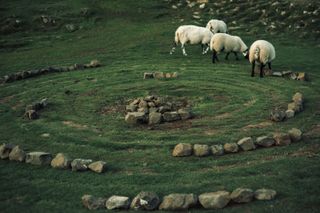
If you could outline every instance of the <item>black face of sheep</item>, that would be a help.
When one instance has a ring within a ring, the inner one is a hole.
[[[249,53],[248,49],[244,51],[243,54],[244,58],[249,60]]]

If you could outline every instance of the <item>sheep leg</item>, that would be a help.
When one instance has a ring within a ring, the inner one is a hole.
[[[229,60],[228,59],[230,52],[228,52],[225,57],[225,60]]]
[[[205,45],[203,44],[201,44],[202,50],[202,54],[203,54],[207,53],[205,51]]]
[[[185,49],[184,44],[181,44],[182,51],[184,56],[187,56],[186,50]]]
[[[208,52],[209,48],[210,48],[208,44],[206,44],[207,48],[205,50],[205,54]]]
[[[217,53],[214,49],[213,51],[212,59],[212,63],[215,63],[215,59],[217,58]]]
[[[272,70],[271,66],[271,62],[268,62],[268,67],[271,71]]]
[[[175,51],[177,45],[174,40],[173,45],[173,46],[170,52],[170,54],[173,54]]]
[[[253,61],[252,66],[251,78],[252,77],[254,77],[254,73],[255,65],[255,61]]]
[[[239,60],[238,56],[236,52],[233,52],[236,58],[236,60]]]
[[[265,65],[264,66],[261,62],[260,69],[260,78],[263,78],[263,69]]]

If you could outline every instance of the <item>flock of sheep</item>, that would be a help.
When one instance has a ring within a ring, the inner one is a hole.
[[[235,36],[227,34],[228,33],[226,24],[223,20],[212,19],[207,23],[206,27],[201,27],[193,25],[183,25],[178,27],[175,33],[174,44],[170,52],[171,55],[175,50],[176,47],[180,42],[183,55],[187,56],[185,48],[185,44],[201,44],[202,48],[202,54],[206,54],[210,48],[213,53],[212,57],[212,61],[214,64],[216,59],[218,61],[217,53],[226,52],[226,61],[230,53],[234,54],[237,60],[239,60],[237,53],[242,53],[244,57],[248,59],[252,65],[252,69],[251,76],[254,77],[254,71],[256,63],[260,64],[260,77],[263,77],[263,68],[268,64],[269,69],[271,70],[271,61],[275,59],[275,49],[273,45],[269,42],[264,40],[257,40],[248,48],[246,44],[242,40],[239,36]]]

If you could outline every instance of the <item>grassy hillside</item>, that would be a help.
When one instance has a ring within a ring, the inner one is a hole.
[[[174,55],[169,55],[175,29],[182,24],[197,22],[204,25],[211,15],[205,11],[202,20],[196,20],[191,16],[195,9],[183,6],[175,11],[171,6],[179,2],[147,0],[135,1],[126,0],[90,1],[53,1],[1,0],[0,75],[49,66],[62,66],[88,62],[93,59],[99,59],[105,66],[99,68],[76,72],[56,73],[0,85],[0,142],[17,144],[28,151],[46,151],[53,154],[64,152],[75,158],[79,157],[106,161],[110,167],[107,173],[100,175],[89,172],[79,173],[0,160],[0,198],[1,212],[88,212],[81,205],[80,198],[84,193],[107,197],[115,194],[133,197],[142,190],[156,191],[160,197],[170,193],[200,193],[225,189],[230,191],[238,187],[247,187],[255,189],[263,187],[272,188],[278,191],[278,198],[269,202],[254,202],[244,205],[235,205],[225,208],[220,212],[315,212],[319,209],[320,177],[319,155],[320,147],[320,103],[319,44],[312,35],[302,38],[289,31],[270,34],[263,26],[252,24],[233,29],[232,33],[241,36],[247,45],[258,39],[267,39],[273,43],[277,52],[277,57],[273,64],[274,71],[290,70],[307,72],[311,81],[303,82],[274,77],[250,78],[250,64],[245,60],[235,61],[232,54],[226,62],[221,54],[219,63],[211,64],[211,54],[201,55],[201,46],[187,46],[188,57],[183,56],[179,48]],[[303,141],[284,147],[276,147],[214,158],[206,157],[173,158],[170,151],[179,142],[214,144],[234,142],[246,136],[256,137],[277,131],[287,131],[293,127],[300,128],[304,133]],[[145,96],[150,94],[183,98],[191,101],[196,117],[190,121],[162,124],[151,129],[146,126],[129,126],[124,121],[124,108],[127,99]],[[271,123],[268,119],[270,110],[276,107],[286,107],[292,96],[297,91],[302,92],[306,98],[305,110],[292,119],[281,123]],[[44,97],[48,98],[49,106],[41,112],[40,119],[31,122],[23,117],[25,106]],[[179,72],[179,78],[170,80],[142,80],[143,72]],[[73,24],[77,30],[70,32],[66,29],[65,24]],[[227,24],[239,20],[237,16],[229,16]],[[50,18],[49,23],[44,24],[42,16]],[[49,133],[50,137],[42,137],[42,133]],[[191,212],[206,212],[194,208]]]

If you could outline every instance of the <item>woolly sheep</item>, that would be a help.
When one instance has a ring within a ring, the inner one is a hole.
[[[252,69],[251,76],[254,77],[254,73],[255,65],[256,61],[259,65],[260,63],[260,77],[263,77],[263,69],[266,64],[268,64],[269,69],[271,70],[271,61],[273,61],[275,59],[276,55],[274,46],[269,42],[264,40],[257,40],[251,45],[249,50],[248,57],[249,60],[252,65]]]
[[[184,45],[187,43],[194,44],[201,44],[202,48],[202,54],[206,54],[209,49],[209,45],[211,38],[214,35],[211,31],[206,28],[193,25],[183,25],[179,27],[178,27],[175,33],[175,37],[173,46],[170,52],[171,55],[175,50],[176,46],[180,43],[181,43],[181,47],[182,49],[183,55],[187,56]]]
[[[227,53],[225,59],[228,60],[228,57],[231,52],[233,52],[237,60],[239,60],[237,53],[238,52],[242,52],[244,56],[247,55],[248,48],[241,38],[237,36],[233,36],[225,33],[215,33],[211,39],[210,45],[210,49],[213,51],[212,62],[213,63],[215,63],[216,58],[218,62],[218,58],[217,55],[221,52],[225,52]]]
[[[215,34],[216,33],[227,33],[227,26],[225,22],[221,20],[216,19],[212,19],[207,23],[206,28],[207,28],[212,32]]]

